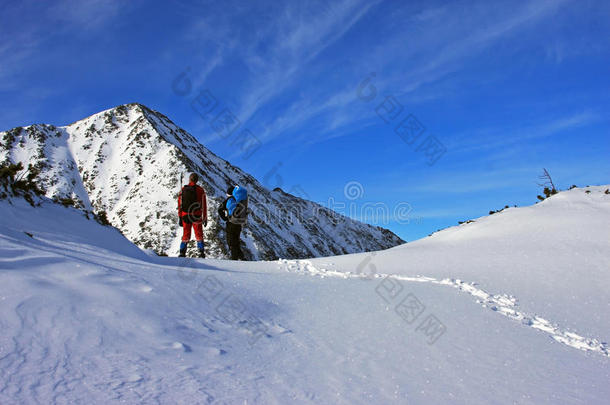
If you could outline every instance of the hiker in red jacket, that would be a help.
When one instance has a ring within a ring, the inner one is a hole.
[[[196,173],[191,173],[189,177],[189,184],[183,187],[178,197],[178,207],[179,223],[183,230],[182,241],[180,245],[180,257],[186,257],[187,244],[191,237],[191,227],[194,228],[195,237],[197,241],[200,257],[205,258],[203,239],[203,227],[207,227],[207,201],[205,192],[203,188],[197,185],[199,177]]]

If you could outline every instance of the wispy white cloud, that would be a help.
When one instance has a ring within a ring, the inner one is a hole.
[[[189,13],[201,12],[201,18],[186,31],[188,40],[221,44],[212,50],[206,46],[194,83],[196,87],[203,86],[213,72],[227,67],[239,60],[248,68],[246,74],[236,78],[231,104],[238,118],[263,141],[273,140],[288,133],[292,138],[300,133],[303,140],[310,143],[346,135],[378,120],[372,106],[363,104],[355,95],[356,88],[363,76],[374,70],[378,72],[375,84],[381,94],[392,94],[408,102],[422,98],[443,97],[443,92],[424,90],[448,76],[467,69],[471,62],[505,39],[520,38],[506,52],[518,52],[535,29],[561,13],[570,0],[540,0],[519,4],[508,2],[501,3],[475,2],[467,8],[451,3],[420,9],[407,5],[394,7],[390,16],[379,12],[378,3],[355,0],[347,0],[337,3],[318,3],[314,6],[291,3],[269,10],[258,10],[253,4],[236,7],[216,8],[210,13],[207,8],[189,9]],[[373,11],[378,12],[375,16],[376,28],[369,30],[373,37],[360,38],[364,43],[340,54],[335,58],[319,60],[319,56],[347,37],[353,27],[364,20]],[[235,26],[235,14],[242,16],[255,15],[266,23],[249,26]],[[334,76],[329,60],[350,62],[340,77]],[[544,133],[543,128],[532,128],[532,133]],[[586,125],[566,121],[563,125]]]
[[[463,18],[453,18],[450,24],[442,25],[443,19],[448,18],[447,14],[456,10],[443,9],[444,13],[439,13],[434,25],[437,29],[434,32],[433,42],[437,42],[439,37],[445,39],[444,45],[439,48],[434,47],[430,56],[427,61],[409,72],[407,76],[409,79],[401,90],[405,93],[411,92],[425,84],[433,82],[463,67],[464,60],[479,54],[499,40],[514,33],[527,24],[535,23],[546,17],[552,16],[552,13],[568,0],[549,1],[545,0],[525,3],[516,7],[514,3],[503,9],[501,17],[497,17],[494,3],[486,3],[485,8],[473,7],[466,16],[461,13]],[[386,55],[391,56],[392,51],[388,49]],[[459,20],[460,28],[455,25]],[[464,27],[473,27],[465,30]]]
[[[116,0],[100,0],[78,1],[63,0],[54,2],[41,2],[28,0],[3,5],[3,13],[0,25],[0,36],[5,39],[0,46],[0,91],[24,90],[30,87],[23,77],[24,72],[32,69],[39,68],[50,61],[44,56],[48,50],[50,38],[60,33],[82,37],[103,30],[106,25],[122,11],[130,7],[130,3]],[[48,89],[40,89],[36,93],[48,91]]]
[[[453,153],[461,153],[493,149],[504,147],[510,145],[521,143],[525,141],[559,135],[569,130],[585,127],[599,121],[602,118],[597,114],[590,111],[585,111],[564,117],[556,118],[534,123],[519,123],[519,125],[513,128],[483,128],[467,134],[454,134],[451,138],[447,146]]]
[[[204,18],[186,31],[189,37],[210,38],[223,43],[222,49],[198,71],[195,86],[201,86],[215,69],[221,69],[223,64],[230,60],[241,60],[248,68],[247,76],[238,78],[239,93],[236,102],[238,108],[234,111],[242,123],[249,126],[252,117],[271,103],[277,103],[277,99],[285,96],[290,89],[303,84],[304,77],[311,74],[311,69],[320,69],[314,62],[323,52],[344,37],[379,1],[344,0],[340,2],[308,4],[288,3],[273,16],[275,22],[256,30],[243,41],[235,40],[244,36],[239,27],[233,27],[233,33],[229,29],[234,19],[220,14],[213,22],[210,18]],[[329,98],[314,106],[309,104],[308,99],[312,95],[305,92],[302,98],[296,99],[284,108],[280,108],[270,122],[263,125],[259,123],[257,136],[262,140],[274,138],[278,132],[294,127],[321,112],[326,112],[344,103],[343,98],[347,98],[346,94],[330,94]],[[251,13],[252,9],[244,9],[241,13]]]
[[[292,85],[300,78],[299,74],[307,72],[308,64],[320,54],[346,34],[377,2],[343,1],[339,3],[332,3],[320,12],[313,11],[311,15],[292,15],[294,10],[287,11],[290,17],[280,23],[284,24],[274,34],[281,35],[270,40],[277,45],[276,50],[268,57],[263,70],[254,73],[250,86],[245,90],[246,96],[240,100],[241,109],[239,115],[243,121],[247,121],[261,108],[274,98]],[[256,53],[246,56],[251,60],[256,60],[260,57]]]
[[[129,2],[114,0],[90,0],[82,1],[63,0],[54,2],[48,13],[49,18],[63,24],[69,24],[72,28],[76,28],[82,33],[99,29],[106,25],[110,20],[118,16],[121,11],[129,7]]]
[[[393,39],[381,41],[382,45],[366,50],[360,58],[352,58],[354,72],[368,72],[371,65],[380,73],[375,83],[380,92],[390,92],[412,98],[420,88],[426,84],[433,83],[464,67],[469,58],[481,54],[499,40],[518,33],[520,29],[552,16],[567,0],[530,2],[522,6],[505,6],[501,13],[490,3],[477,6],[466,14],[457,7],[446,6],[422,10],[408,21],[400,31],[394,32]],[[344,78],[340,85],[323,81],[324,89],[316,88],[291,102],[265,125],[264,138],[271,139],[280,136],[287,130],[296,129],[314,119],[327,124],[315,134],[316,139],[322,140],[335,137],[337,132],[342,132],[343,127],[361,123],[366,119],[376,119],[372,108],[364,109],[362,104],[355,96],[355,89],[362,77],[353,76]],[[241,113],[245,120],[285,90],[293,82],[304,78],[298,76],[304,72],[294,65],[285,69],[270,68],[269,74],[240,102],[245,106]],[[318,27],[313,26],[296,30],[287,42],[287,49],[294,50],[307,35],[302,33],[324,32],[328,24],[323,23]],[[418,24],[415,28],[409,23],[414,21]],[[303,60],[302,53],[297,60]],[[353,21],[360,19],[360,14]]]

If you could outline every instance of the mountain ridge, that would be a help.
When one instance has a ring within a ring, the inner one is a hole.
[[[0,163],[31,163],[41,171],[39,184],[47,196],[56,199],[72,199],[77,208],[98,212],[105,211],[110,222],[125,234],[127,238],[143,249],[151,249],[160,254],[176,255],[181,233],[177,226],[176,197],[180,187],[179,173],[198,172],[208,197],[209,226],[205,230],[206,249],[210,257],[226,257],[227,248],[222,225],[216,217],[216,209],[222,200],[227,184],[241,184],[249,188],[251,216],[243,234],[243,247],[249,259],[305,258],[385,249],[405,242],[387,229],[361,223],[314,203],[286,193],[268,190],[252,176],[212,152],[163,114],[140,103],[129,103],[105,110],[64,126],[37,124],[1,132]]]

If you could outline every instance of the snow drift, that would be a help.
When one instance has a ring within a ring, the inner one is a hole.
[[[304,260],[253,262],[164,258],[142,252],[114,229],[86,219],[80,211],[47,202],[35,209],[21,200],[0,201],[0,404],[22,403],[323,404],[473,404],[496,403],[543,404],[604,404],[610,396],[610,360],[606,341],[610,333],[608,312],[610,272],[610,197],[603,186],[566,191],[532,207],[515,208],[434,234],[419,241],[380,252]],[[432,330],[424,323],[433,316],[443,326]]]

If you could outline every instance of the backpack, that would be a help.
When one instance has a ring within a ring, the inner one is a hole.
[[[233,191],[233,195],[235,198],[237,203],[244,201],[247,201],[248,195],[247,196],[247,191],[244,187],[236,186]]]
[[[189,186],[187,185],[183,187],[181,197],[181,208],[182,212],[189,213],[193,213],[201,210],[201,201],[198,201],[197,195],[197,191],[196,186]]]
[[[246,222],[248,211],[248,201],[247,190],[244,188],[237,185],[233,191],[233,195],[227,202],[227,209],[231,222],[242,225]]]

